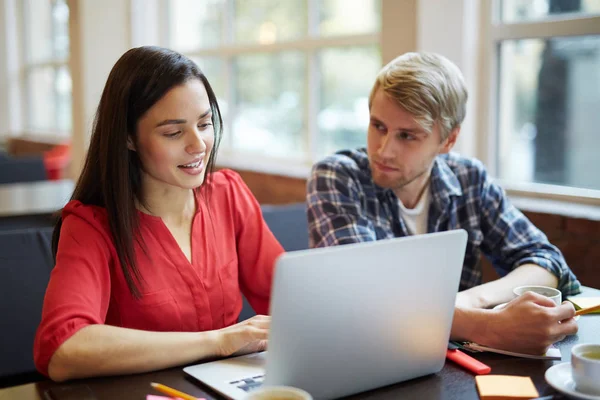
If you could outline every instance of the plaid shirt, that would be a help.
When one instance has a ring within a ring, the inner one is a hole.
[[[431,202],[428,215],[428,232],[436,232],[462,228],[468,232],[468,241],[460,284],[460,291],[482,284],[482,271],[480,263],[482,253],[489,259],[500,276],[504,276],[521,265],[531,263],[545,268],[559,279],[559,288],[565,296],[580,293],[580,284],[567,265],[560,251],[548,242],[547,237],[510,203],[503,190],[489,178],[483,164],[477,160],[463,158],[455,154],[439,155],[434,162],[430,180]],[[392,190],[379,187],[373,182],[366,149],[339,152],[314,165],[308,184],[307,198],[310,247],[321,247],[405,236],[409,234],[400,214],[400,204]]]

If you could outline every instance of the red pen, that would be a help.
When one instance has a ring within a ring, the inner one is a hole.
[[[482,375],[487,374],[491,371],[491,367],[462,352],[458,350],[458,347],[452,344],[449,344],[446,357],[451,360],[458,364],[464,368],[478,375]]]

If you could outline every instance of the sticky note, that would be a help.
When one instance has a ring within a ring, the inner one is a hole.
[[[475,378],[481,400],[504,400],[527,399],[532,399],[540,396],[534,385],[530,377],[501,375],[478,375]]]
[[[587,308],[595,306],[600,305],[600,297],[575,297],[571,298],[567,299],[574,304],[577,310],[578,309]],[[600,313],[600,310],[593,312],[594,313]]]

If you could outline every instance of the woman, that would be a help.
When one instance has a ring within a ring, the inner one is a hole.
[[[101,97],[85,164],[71,200],[62,211],[62,216],[54,230],[53,249],[56,265],[52,272],[34,345],[34,357],[38,369],[56,381],[93,376],[137,373],[189,363],[206,358],[263,350],[266,346],[270,317],[259,315],[236,325],[242,305],[241,291],[258,314],[267,314],[274,261],[284,251],[263,221],[259,205],[238,175],[228,169],[212,173],[221,132],[222,122],[216,98],[206,78],[193,62],[178,53],[158,47],[141,47],[127,51],[113,67]]]

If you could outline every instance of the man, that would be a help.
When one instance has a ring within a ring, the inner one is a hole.
[[[533,293],[528,293],[512,301],[512,288],[523,285],[540,285],[558,287],[565,296],[579,293],[580,285],[559,251],[524,215],[511,205],[503,190],[491,180],[481,162],[449,153],[456,142],[466,110],[467,93],[461,71],[447,59],[436,54],[408,53],[395,59],[381,70],[371,92],[369,101],[370,119],[366,149],[341,151],[314,165],[308,184],[308,216],[311,247],[322,247],[463,228],[469,236],[451,334],[452,339],[471,341],[497,348],[530,353],[543,353],[551,344],[577,332],[573,306],[568,301],[557,307],[550,299]],[[481,253],[490,260],[502,278],[482,285]],[[494,310],[490,307],[509,301],[506,307]]]

